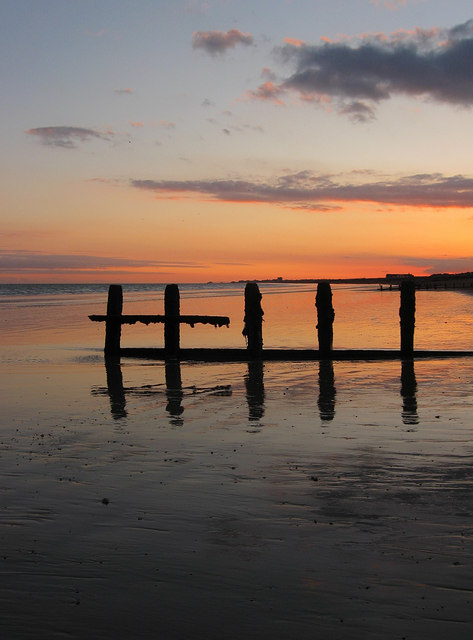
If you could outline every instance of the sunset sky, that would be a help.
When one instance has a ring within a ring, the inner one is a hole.
[[[0,24],[0,64],[2,68],[0,282],[202,282],[246,279],[381,276],[388,272],[423,273],[473,271],[473,6],[471,0],[70,0],[3,0]]]

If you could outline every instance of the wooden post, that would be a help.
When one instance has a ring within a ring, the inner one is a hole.
[[[164,334],[164,338],[165,354],[166,358],[176,358],[179,356],[180,342],[180,296],[178,286],[175,284],[166,285],[165,292],[164,309],[165,313]]]
[[[323,280],[318,283],[316,298],[317,318],[317,331],[318,335],[319,351],[321,355],[326,355],[331,353],[333,342],[333,324],[335,315],[332,303],[332,293],[329,281]]]
[[[262,331],[262,323],[264,313],[261,306],[261,302],[262,296],[259,290],[257,283],[247,283],[245,289],[245,310],[243,334],[247,341],[247,351],[250,358],[261,358],[263,346]]]
[[[108,293],[107,312],[105,346],[104,350],[106,355],[119,355],[120,351],[121,326],[120,317],[122,313],[123,303],[123,295],[121,285],[110,285]]]
[[[414,349],[415,306],[415,283],[413,279],[406,279],[401,281],[400,288],[400,307],[399,311],[400,321],[401,347],[401,354],[405,357],[412,357]]]

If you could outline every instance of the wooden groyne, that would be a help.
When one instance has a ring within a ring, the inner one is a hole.
[[[105,322],[105,355],[116,357],[124,356],[148,358],[167,361],[179,360],[221,362],[230,362],[263,360],[284,361],[347,360],[383,360],[473,356],[473,351],[441,350],[414,350],[415,308],[415,284],[411,278],[400,282],[400,346],[399,350],[379,349],[333,349],[333,327],[335,312],[332,303],[332,293],[329,281],[319,281],[317,288],[316,300],[318,349],[268,349],[263,347],[263,310],[261,304],[262,297],[257,283],[247,283],[245,290],[245,302],[243,335],[246,341],[246,348],[181,348],[180,343],[180,325],[210,324],[216,327],[229,326],[231,320],[226,316],[182,315],[180,309],[180,296],[178,286],[174,284],[166,285],[164,300],[164,315],[123,314],[123,298],[121,285],[110,285],[106,315],[89,315],[90,321]],[[138,323],[147,324],[164,324],[164,348],[129,348],[121,346],[121,325]]]
[[[187,324],[193,327],[197,324],[209,324],[216,327],[229,326],[230,319],[226,316],[180,315],[180,293],[176,284],[166,285],[164,301],[164,315],[150,315],[142,314],[126,315],[122,314],[123,298],[121,285],[110,285],[108,294],[107,315],[89,315],[90,320],[98,322],[105,322],[106,326],[105,343],[104,351],[107,356],[124,355],[121,345],[121,325],[141,323],[146,325],[153,324],[164,324],[164,349],[156,350],[163,353],[167,359],[179,357],[180,351],[180,324]]]

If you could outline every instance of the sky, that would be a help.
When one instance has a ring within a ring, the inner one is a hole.
[[[0,27],[1,109],[1,170],[0,283],[81,282],[217,282],[245,279],[382,277],[386,272],[423,274],[473,271],[473,4],[467,0],[122,0],[2,0]]]

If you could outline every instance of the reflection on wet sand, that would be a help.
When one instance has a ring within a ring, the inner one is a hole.
[[[417,411],[417,401],[416,397],[417,385],[414,368],[414,364],[413,360],[403,360],[401,367],[401,388],[400,392],[403,400],[403,406],[401,415],[403,423],[407,425],[415,425],[419,424],[419,419]]]
[[[110,398],[110,406],[112,417],[116,419],[120,419],[127,416],[125,391],[124,391],[122,371],[121,370],[120,359],[116,357],[105,357],[105,363],[107,384],[108,394]]]
[[[321,421],[333,421],[335,414],[335,402],[336,388],[334,382],[334,375],[333,362],[328,360],[321,360],[319,363],[319,391],[318,404]]]
[[[105,359],[107,387],[92,388],[93,395],[108,395],[110,400],[110,408],[113,418],[117,420],[127,418],[126,395],[144,396],[165,394],[167,401],[166,407],[172,426],[182,426],[184,422],[183,416],[184,410],[183,401],[185,397],[203,394],[217,396],[227,396],[232,394],[231,385],[223,385],[201,388],[195,386],[183,387],[180,361],[172,361],[165,363],[165,384],[142,385],[137,387],[124,387],[120,359],[110,357]],[[261,360],[248,361],[248,371],[244,378],[248,411],[248,420],[252,422],[260,420],[265,416],[264,364]],[[335,418],[336,391],[333,361],[322,360],[318,362],[319,369],[318,373],[319,391],[317,402],[321,421],[330,422]],[[403,423],[407,425],[417,425],[419,421],[417,410],[417,386],[413,360],[403,360],[401,367],[401,384],[402,408],[401,415]]]
[[[105,362],[107,387],[93,387],[91,391],[93,395],[108,395],[110,399],[110,409],[113,418],[117,420],[126,418],[128,414],[126,407],[126,395],[144,397],[165,395],[167,400],[166,409],[170,417],[170,423],[174,426],[182,426],[184,422],[182,415],[184,411],[182,403],[185,396],[207,395],[218,396],[227,396],[232,395],[231,385],[219,385],[210,387],[182,386],[181,366],[179,361],[170,361],[165,363],[165,386],[161,383],[128,387],[124,387],[120,359],[115,357],[106,357]]]
[[[165,362],[166,395],[168,401],[166,408],[170,416],[170,422],[175,426],[183,426],[183,419],[181,415],[184,411],[182,404],[183,395],[180,363],[176,361]]]
[[[262,419],[265,413],[264,404],[265,395],[264,384],[264,366],[263,362],[258,360],[248,362],[248,373],[244,380],[246,389],[246,396],[249,414],[249,421],[256,421]]]

